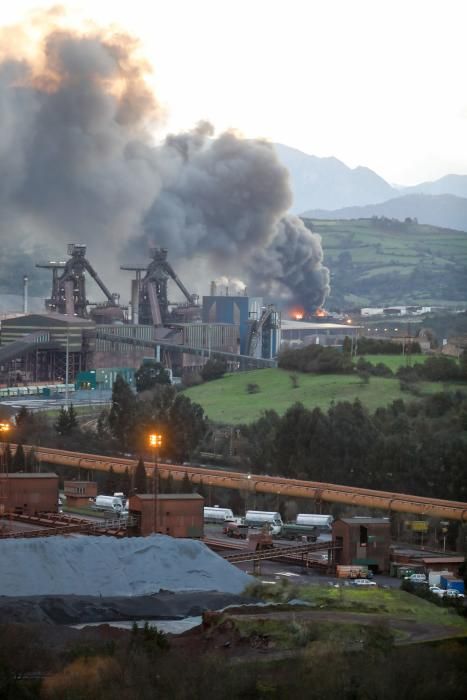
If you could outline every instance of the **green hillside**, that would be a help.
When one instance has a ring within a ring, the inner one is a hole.
[[[372,411],[397,399],[414,399],[411,395],[401,391],[399,379],[372,377],[366,386],[356,375],[298,374],[298,385],[295,389],[291,380],[291,372],[278,369],[264,369],[247,372],[239,372],[186,390],[186,395],[203,407],[209,419],[218,422],[228,424],[248,423],[258,418],[264,410],[273,409],[282,415],[294,402],[302,402],[308,409],[317,406],[326,410],[333,401],[351,401],[358,398]],[[427,394],[443,390],[444,386],[438,383],[423,382],[419,384],[421,394]],[[259,389],[256,393],[249,393],[248,384],[257,384]]]
[[[326,304],[327,308],[353,304],[357,306],[401,304],[453,304],[467,300],[467,232],[416,224],[411,220],[406,223],[393,220],[372,218],[355,220],[305,220],[306,225],[322,237],[325,264],[331,269],[331,294]]]

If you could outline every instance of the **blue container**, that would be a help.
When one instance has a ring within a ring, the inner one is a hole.
[[[456,590],[460,593],[464,594],[464,583],[463,579],[456,578],[451,576],[445,576],[441,575],[440,582],[441,588],[448,590]]]

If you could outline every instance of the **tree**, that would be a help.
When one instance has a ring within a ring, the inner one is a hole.
[[[34,422],[34,413],[28,410],[25,406],[21,406],[21,407],[17,414],[16,413],[15,421],[18,431],[21,435],[25,434],[30,428]]]
[[[158,384],[167,385],[171,384],[170,374],[161,363],[154,360],[149,361],[145,361],[135,373],[135,380],[136,388],[138,393],[151,389]]]
[[[12,465],[14,469],[19,471],[25,469],[26,463],[26,459],[23,446],[20,442],[17,447],[15,454],[13,458],[13,463]]]
[[[75,409],[72,403],[71,403],[68,409],[68,432],[71,433],[74,429],[78,427],[78,423],[77,416]]]
[[[4,449],[3,457],[3,461],[5,466],[7,470],[12,467],[13,459],[11,448],[10,444],[8,443]]]
[[[343,343],[343,353],[348,356],[352,355],[351,354],[352,346],[351,338],[350,340],[349,336],[345,336]]]
[[[171,458],[179,462],[187,461],[205,434],[207,428],[203,409],[199,404],[192,402],[189,398],[182,394],[177,394],[169,411],[169,417],[167,429],[168,442],[166,453],[169,453]]]
[[[181,493],[185,493],[187,494],[192,493],[193,489],[192,488],[192,484],[187,472],[186,471],[182,480],[181,491]]]
[[[137,493],[142,494],[147,493],[147,482],[146,469],[142,457],[140,457],[137,464],[134,474],[133,485]]]
[[[54,425],[56,432],[60,435],[67,435],[69,431],[69,422],[68,413],[66,409],[65,409],[63,405],[60,409],[59,414],[56,421]]]
[[[125,470],[122,475],[121,480],[121,490],[124,494],[127,498],[131,490],[131,479],[128,467],[126,467]]]
[[[77,415],[72,403],[67,410],[63,405],[61,408],[57,419],[55,423],[55,429],[59,435],[65,436],[71,434],[78,426]]]
[[[165,489],[166,489],[166,493],[170,494],[175,492],[173,476],[171,472],[169,472],[166,482]]]
[[[136,411],[136,398],[128,383],[118,374],[113,386],[112,397],[112,404],[108,419],[109,425],[112,433],[119,443],[122,450],[127,451],[134,434]]]
[[[26,471],[30,472],[34,472],[38,471],[39,463],[35,452],[33,447],[31,447],[26,457]]]
[[[467,349],[465,350],[464,350],[459,359],[459,375],[462,380],[466,381],[467,379]]]
[[[115,472],[112,465],[111,465],[107,473],[105,483],[105,491],[107,494],[112,495],[116,492],[117,488],[117,480]]]
[[[201,377],[205,382],[221,378],[227,370],[227,363],[225,360],[217,359],[208,359],[201,371]]]
[[[97,434],[100,439],[104,438],[106,434],[106,428],[108,421],[108,411],[104,408],[99,415],[97,422],[96,429]]]

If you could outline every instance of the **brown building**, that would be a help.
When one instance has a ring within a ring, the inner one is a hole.
[[[64,482],[64,494],[66,498],[68,507],[80,507],[89,505],[89,499],[97,497],[97,482],[89,481],[84,481],[73,480]]]
[[[59,477],[54,473],[21,473],[0,474],[0,512],[7,513],[13,513],[33,515],[40,512],[58,512]]]
[[[146,536],[155,532],[181,538],[202,538],[204,533],[204,498],[198,494],[160,494],[156,497],[152,494],[136,494],[129,497],[129,515],[136,516],[139,522],[139,531],[142,536]]]
[[[336,563],[344,565],[359,565],[366,566],[376,573],[389,572],[389,552],[391,540],[390,533],[390,520],[383,518],[369,518],[345,518],[334,521],[332,528],[332,539],[341,545],[341,549],[336,550]]]

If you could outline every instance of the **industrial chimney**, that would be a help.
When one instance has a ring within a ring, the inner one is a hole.
[[[28,276],[24,275],[23,278],[23,313],[26,315],[28,312]]]
[[[217,286],[215,281],[211,281],[210,288],[210,292],[211,296],[216,296],[217,294]]]

